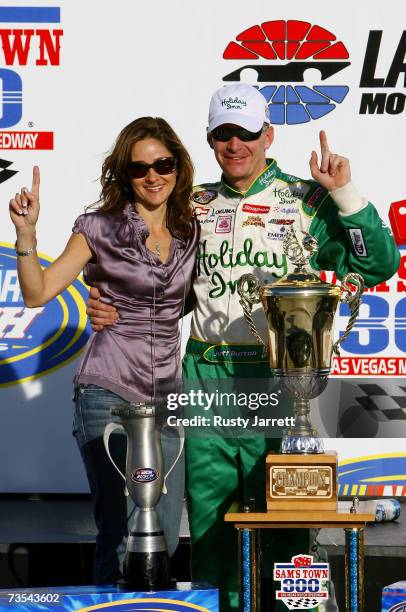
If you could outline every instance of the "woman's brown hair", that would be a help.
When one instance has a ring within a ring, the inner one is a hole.
[[[97,211],[104,212],[115,212],[121,210],[128,201],[133,201],[134,196],[127,168],[130,162],[132,148],[135,143],[146,138],[153,138],[164,144],[176,159],[177,178],[175,187],[168,200],[167,213],[167,226],[175,233],[186,239],[190,236],[192,213],[189,202],[189,198],[192,191],[194,169],[189,154],[177,135],[167,122],[163,118],[143,117],[133,121],[120,132],[112,151],[106,158],[102,167],[101,183],[102,189],[100,194],[101,204]]]

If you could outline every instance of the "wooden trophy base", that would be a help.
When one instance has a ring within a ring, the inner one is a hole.
[[[279,510],[300,510],[305,512],[312,510],[328,510],[337,511],[337,454],[334,450],[320,454],[285,454],[269,453],[266,459],[266,498],[268,511]]]

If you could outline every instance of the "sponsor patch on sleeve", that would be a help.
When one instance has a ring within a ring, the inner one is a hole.
[[[303,202],[303,209],[306,214],[312,216],[316,213],[318,208],[323,202],[325,198],[328,193],[326,189],[320,185],[316,185],[316,187],[310,194],[306,196]]]
[[[350,228],[348,230],[355,252],[359,257],[367,257],[368,255],[363,236],[362,229],[360,228]]]
[[[200,190],[202,191],[197,191],[192,194],[192,200],[200,204],[207,204],[216,199],[218,195],[216,191],[208,190]]]

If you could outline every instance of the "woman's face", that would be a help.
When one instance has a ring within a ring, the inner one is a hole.
[[[163,143],[153,138],[147,138],[134,144],[131,153],[131,160],[134,169],[134,173],[147,173],[142,177],[129,179],[135,195],[135,201],[149,209],[154,209],[166,205],[167,201],[175,186],[177,173],[175,167],[170,173],[160,174],[157,170],[164,171],[171,170],[171,159],[165,164],[158,165],[156,170],[152,166],[148,168],[142,165],[149,165],[161,160],[174,157]]]

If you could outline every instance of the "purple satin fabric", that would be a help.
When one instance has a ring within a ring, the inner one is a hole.
[[[194,268],[198,235],[197,223],[193,221],[192,236],[187,242],[172,233],[169,257],[165,264],[147,248],[145,242],[148,235],[148,228],[136,211],[133,204],[128,203],[120,213],[112,214],[95,212],[78,216],[72,231],[84,235],[95,257],[84,268],[84,278],[86,283],[99,289],[103,301],[115,305],[120,315],[119,322],[91,335],[75,378],[75,384],[96,384],[112,391],[130,401],[153,401],[174,389],[175,382],[180,379],[180,340],[178,326],[184,302],[190,288]]]

